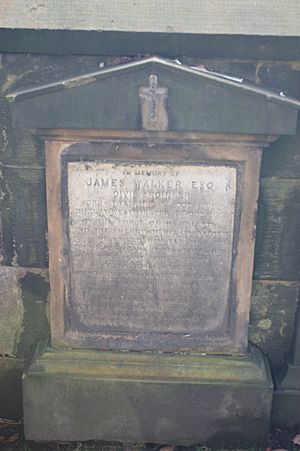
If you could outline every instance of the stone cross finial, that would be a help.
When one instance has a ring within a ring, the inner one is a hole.
[[[168,129],[168,116],[167,112],[166,103],[168,92],[168,88],[158,86],[158,76],[155,74],[149,74],[149,87],[139,87],[139,94],[141,106],[142,120],[142,126],[144,130],[151,130],[162,131]]]

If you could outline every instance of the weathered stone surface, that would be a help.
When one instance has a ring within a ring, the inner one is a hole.
[[[252,293],[250,317],[249,336],[250,341],[255,344],[267,354],[273,369],[278,369],[283,365],[290,350],[292,342],[294,328],[293,327],[297,303],[298,291],[297,283],[280,282],[270,281],[254,281],[253,286]]]
[[[290,363],[288,366],[283,378],[279,377],[275,378],[276,389],[274,395],[272,409],[272,423],[287,426],[294,426],[299,424],[300,414],[300,365]]]
[[[0,266],[0,354],[14,356],[16,352],[16,347],[21,335],[24,311],[21,288],[19,281],[19,273],[15,268],[3,266]]]
[[[271,420],[273,425],[285,426],[290,427],[297,426],[299,425],[300,411],[300,390],[294,389],[288,390],[275,390],[274,392],[272,408],[272,415]],[[300,378],[300,374],[298,374],[298,378]]]
[[[2,220],[4,248],[4,263],[11,265],[25,267],[46,267],[47,263],[46,218],[45,183],[44,169],[29,167],[17,167],[5,166],[0,171],[0,209]]]
[[[31,272],[24,268],[19,268],[4,266],[0,266],[0,354],[4,355],[25,357],[29,358],[33,353],[39,341],[45,339],[49,334],[49,326],[47,318],[47,310],[46,306],[48,294],[47,273],[42,271],[42,276],[37,273]]]
[[[19,91],[10,92],[6,97],[10,102],[14,127],[43,128],[95,129],[112,130],[141,130],[138,90],[148,82],[150,74],[157,75],[160,85],[168,89],[169,130],[211,133],[274,134],[295,134],[297,114],[300,104],[294,99],[280,96],[278,93],[242,83],[235,82],[206,71],[201,71],[157,57],[151,57],[120,65],[112,69],[106,69],[50,84]]]
[[[60,79],[66,76],[71,76],[79,73],[82,74],[89,70],[98,70],[100,63],[109,64],[112,59],[102,55],[94,56],[84,56],[66,55],[62,57],[56,55],[20,54],[5,53],[1,54],[1,68],[0,75],[2,96],[7,94],[10,90],[18,88],[23,88]]]
[[[68,162],[68,190],[70,257],[70,300],[69,315],[70,329],[75,332],[107,333],[132,332],[164,332],[192,334],[201,332],[221,334],[227,328],[233,246],[233,233],[235,218],[237,172],[234,167],[218,166],[117,163]]]
[[[22,417],[22,373],[27,359],[31,358],[40,340],[46,339],[49,334],[49,326],[47,318],[47,309],[46,305],[48,294],[47,272],[35,273],[24,268],[9,267],[0,265],[0,356],[0,402],[0,417],[18,419]]]
[[[292,280],[298,280],[299,275],[300,224],[300,179],[287,179],[276,177],[266,177],[261,180],[257,225],[257,231],[255,257],[254,278],[259,279]]]
[[[184,34],[140,32],[139,34],[127,32],[116,33],[112,32],[106,32],[46,30],[0,29],[0,52],[62,55],[67,56],[72,54],[83,55],[113,55],[117,57],[131,55],[157,54],[175,58],[186,54],[201,58],[216,58],[220,59],[229,58],[264,60],[277,60],[290,61],[299,59],[300,52],[299,47],[299,38],[293,37],[239,36],[238,41],[236,36],[213,35],[209,36],[198,36],[190,33]]]
[[[6,357],[0,357],[0,418],[18,419],[22,418],[22,373],[26,364],[23,359],[19,359]]]
[[[294,316],[297,302],[297,287],[295,283],[285,283],[270,281],[254,281],[252,294],[249,332],[251,341],[259,347],[269,356],[271,365],[275,370],[283,364],[291,346],[292,340]],[[46,300],[48,295],[47,286],[42,278],[34,274],[28,274],[20,280],[15,274],[18,270],[7,268],[9,273],[13,274],[13,278],[17,283],[16,293],[22,287],[22,314],[17,325],[18,331],[6,327],[7,319],[4,321],[5,327],[1,329],[3,336],[0,341],[4,343],[8,341],[5,332],[19,336],[19,341],[14,349],[11,346],[10,351],[21,356],[30,356],[38,342],[46,338],[49,333],[49,325],[47,319],[47,307]],[[11,313],[15,321],[17,320],[16,311],[12,308]],[[9,302],[13,304],[13,297],[9,296]]]
[[[244,357],[155,355],[138,353],[105,353],[89,351],[70,351],[46,353],[30,367],[23,380],[26,438],[36,440],[86,440],[93,439],[141,442],[169,443],[188,445],[196,443],[237,445],[262,444],[267,436],[272,395],[272,382],[260,353],[256,351]]]
[[[92,53],[98,56],[57,56],[10,54],[1,54],[0,86],[1,93],[0,106],[0,159],[7,165],[43,166],[43,148],[31,131],[13,131],[10,124],[9,107],[2,97],[10,90],[44,83],[99,69],[99,63],[128,61],[127,58],[107,58],[98,55],[104,40],[110,51],[116,53],[114,48],[116,41],[109,36],[100,38],[69,35],[63,37],[58,33],[49,37],[38,35],[28,37],[25,33],[15,41],[9,37],[9,43],[1,39],[1,45],[21,45],[39,52],[44,48],[65,53],[75,48]],[[259,218],[259,240],[268,240],[268,253],[265,247],[257,248],[257,277],[286,278],[290,280],[298,280],[298,247],[297,242],[299,235],[295,225],[299,214],[297,208],[299,196],[296,179],[289,185],[295,187],[295,202],[286,194],[274,201],[269,200],[263,214]],[[259,55],[268,58],[270,49],[277,58],[290,58],[291,52],[299,52],[299,45],[290,45],[288,50],[286,42],[282,41],[271,48],[270,40],[265,38],[263,42],[239,40],[238,46],[235,38],[230,41],[223,37],[218,39],[202,40],[197,39],[191,53],[210,59],[213,54],[222,57],[222,60],[203,62],[209,69],[243,77],[252,82],[255,78],[256,62],[250,63],[246,61],[224,60],[225,55]],[[275,285],[274,292],[270,289],[256,289],[250,328],[251,336],[259,334],[257,344],[263,346],[266,353],[271,349],[273,369],[279,364],[271,337],[273,336],[279,349],[279,358],[281,362],[287,352],[292,326],[292,316],[289,325],[290,331],[281,336],[277,327],[276,317],[283,321],[285,317],[276,311],[290,302],[294,309],[294,290],[292,286],[279,295]],[[275,176],[282,179],[299,178],[299,138],[285,137],[272,145],[271,149],[264,152],[262,172],[264,176],[271,177]],[[44,294],[39,298],[37,291],[44,292],[43,283],[33,282],[36,287],[31,295],[28,281],[24,286],[24,290],[28,311],[26,322],[28,325],[26,335],[30,341],[28,345],[24,342],[17,345],[18,355],[27,354],[28,350],[34,348],[37,338],[47,328],[45,320],[46,316]],[[22,230],[22,218],[25,206],[20,205],[24,200],[21,183],[19,196],[20,203],[16,203],[10,195],[6,186],[2,185],[4,196],[5,206],[2,211],[2,220],[5,229],[4,238],[6,256],[4,261],[10,265],[15,263],[14,255],[14,214]],[[183,48],[187,41],[172,35],[170,40],[159,43],[161,36],[156,37],[141,36],[139,42],[132,37],[132,46],[150,45],[154,48],[161,48],[167,53],[177,55],[178,49]],[[34,228],[34,233],[30,232],[30,224],[24,232],[19,243],[25,242],[28,235],[31,248],[45,236],[44,228]],[[41,196],[44,183],[41,178],[39,183],[34,183],[30,189],[34,196]],[[290,85],[287,77],[283,84],[286,91],[296,88],[293,73]],[[1,411],[0,415],[6,416],[5,407],[10,408],[9,403],[3,404],[0,400]],[[289,180],[279,180],[279,192],[283,193],[282,187],[289,184]],[[270,329],[262,330],[269,325],[263,321],[257,329],[260,320],[270,319],[273,323]],[[118,53],[122,52],[127,44],[118,41]],[[192,65],[202,64],[203,60],[193,58]],[[270,178],[265,188],[268,193],[273,182]],[[9,188],[13,193],[14,176],[10,180]],[[44,256],[41,264],[36,260],[38,265],[47,265]],[[283,230],[278,232],[278,225],[282,221]],[[36,220],[33,216],[35,210],[31,209],[31,221]],[[40,309],[37,316],[32,315],[35,309]],[[34,338],[31,342],[29,336],[32,329]],[[3,387],[8,387],[9,377],[5,381]],[[38,218],[45,214],[38,209]],[[264,306],[269,306],[266,318]],[[276,76],[275,68],[272,72],[272,77]],[[29,264],[34,263],[34,259],[30,258]],[[271,227],[277,233],[271,234]],[[284,254],[281,255],[282,241]],[[274,298],[276,308],[272,308]],[[294,188],[287,190],[291,194]],[[18,285],[24,285],[21,279]],[[290,411],[296,410],[296,404]],[[45,244],[39,247],[45,249]],[[276,65],[276,71],[280,66]]]
[[[300,178],[300,136],[296,136],[292,137],[282,136],[279,140],[271,144],[269,148],[265,150],[263,156],[261,173],[262,177],[278,177],[291,179],[292,178]]]
[[[43,341],[44,343],[50,336],[50,328],[48,318],[48,301],[49,289],[47,273],[43,271],[42,275],[28,272],[26,274],[20,281],[24,311],[22,326],[22,332],[18,343],[17,344],[17,355],[29,358],[33,355],[39,342]]]
[[[251,289],[254,220],[256,209],[260,157],[261,151],[251,142],[237,146],[236,142],[213,144],[214,137],[208,137],[195,143],[167,142],[153,142],[150,147],[145,137],[142,142],[120,141],[116,144],[108,139],[74,144],[65,141],[47,140],[47,169],[48,213],[50,256],[50,276],[53,301],[51,305],[52,345],[56,347],[69,346],[108,349],[154,350],[172,352],[242,353],[246,350],[248,317]],[[251,190],[246,189],[247,184],[252,186]]]
[[[109,64],[127,60],[120,58],[95,57],[83,56],[69,56],[61,57],[57,56],[10,54],[3,54],[1,60],[0,78],[2,94],[2,98],[9,90],[47,82],[99,69],[99,63]],[[16,165],[43,165],[43,152],[40,142],[34,137],[33,132],[22,130],[12,132],[10,124],[10,115],[7,102],[2,99],[0,103],[1,118],[0,149],[1,159],[5,164]],[[272,150],[265,151],[263,161],[263,175],[269,176],[292,177],[299,177],[298,150],[297,138],[281,138],[279,142],[272,145]],[[220,60],[205,60],[204,64],[210,69],[243,77],[253,82],[256,63]],[[5,264],[11,264],[14,253],[14,242],[16,238],[13,232],[13,219],[14,211],[19,209],[14,201],[4,207],[2,214],[2,219],[4,230]],[[40,244],[44,239],[44,231],[35,229],[35,240],[40,240],[39,250],[46,244]],[[263,222],[269,222],[268,213],[259,218],[259,229],[266,229]],[[263,264],[262,259],[268,260],[268,255],[261,257],[257,273],[259,278],[260,269]],[[295,264],[287,266],[287,272],[292,271],[292,278],[295,278],[294,272]],[[184,59],[194,65],[204,62],[195,59],[191,60]],[[39,187],[35,186],[33,191],[42,193],[43,183]],[[43,267],[46,263],[44,250],[44,255],[40,260]],[[23,264],[33,265],[35,261],[31,259],[27,263],[23,260]],[[275,247],[281,238],[277,237],[275,241]],[[291,255],[295,255],[295,249],[290,249]],[[39,212],[38,217],[46,214]],[[296,72],[296,62],[293,66]],[[293,242],[293,238],[288,241]],[[278,69],[277,65],[273,66]]]
[[[157,4],[154,0],[149,0],[146,4],[141,0],[134,2],[127,0],[101,0],[101,9],[97,0],[87,0],[84,5],[78,0],[73,0],[71,7],[68,1],[54,0],[50,3],[37,4],[32,0],[3,0],[3,10],[0,20],[1,28],[7,28],[16,29],[21,28],[38,30],[43,29],[65,30],[108,31],[129,31],[134,33],[150,31],[152,33],[163,32],[167,34],[181,34],[212,35],[216,34],[225,35],[299,36],[300,9],[297,0],[291,0],[287,3],[282,0],[266,0],[262,3],[251,3],[234,0],[227,0],[226,8],[220,9],[218,4],[213,3],[208,0],[202,0],[201,4],[196,0],[189,0],[189,9],[179,0],[167,1],[162,4]]]
[[[270,63],[259,63],[257,67],[256,76],[256,82],[263,85],[282,92],[286,95],[292,96],[300,99],[300,63],[295,62],[294,64],[290,63],[286,63],[278,62],[276,63],[272,62]]]
[[[63,58],[55,56],[50,57],[37,55],[14,55],[6,54],[0,56],[1,65],[0,74],[0,205],[2,224],[3,246],[0,246],[1,260],[2,264],[36,267],[47,267],[47,261],[45,188],[44,175],[44,153],[43,142],[36,135],[36,130],[22,129],[13,131],[11,124],[9,106],[4,97],[7,92],[13,88],[26,86],[57,79],[90,70],[98,70],[100,62],[107,61],[106,57],[86,57],[70,56]]]
[[[1,160],[4,167],[22,168],[31,168],[32,170],[39,169],[44,169],[45,166],[44,161],[44,148],[42,140],[37,136],[37,130],[23,129],[14,129],[16,130],[9,129],[12,136],[8,137],[8,131],[7,134],[7,146],[3,149],[3,153],[1,155]]]

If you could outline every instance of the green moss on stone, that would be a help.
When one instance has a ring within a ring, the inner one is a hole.
[[[27,274],[21,281],[23,305],[24,305],[24,314],[22,327],[23,329],[17,348],[17,355],[29,357],[33,354],[39,341],[47,339],[50,333],[49,324],[47,314],[47,300],[49,291],[48,284],[40,275],[27,273]]]

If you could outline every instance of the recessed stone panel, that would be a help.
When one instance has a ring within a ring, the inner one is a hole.
[[[89,162],[68,162],[69,242],[70,274],[69,305],[70,330],[93,333],[106,332],[137,332],[203,334],[225,331],[228,327],[230,300],[230,281],[232,262],[237,172],[236,167],[221,165],[187,164],[146,164]]]
[[[47,175],[50,276],[52,291],[51,304],[52,346],[135,351],[222,353],[234,354],[245,352],[247,344],[248,321],[252,276],[254,232],[260,158],[261,150],[250,143],[226,144],[224,150],[216,141],[188,142],[154,142],[127,140],[112,141],[104,140],[74,143],[54,141],[47,143]]]

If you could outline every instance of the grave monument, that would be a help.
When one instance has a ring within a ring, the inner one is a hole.
[[[26,437],[35,440],[87,440],[92,439],[183,444],[204,443],[261,443],[267,435],[272,399],[272,382],[267,363],[259,350],[248,346],[248,329],[260,164],[263,148],[283,134],[294,134],[299,103],[291,99],[211,73],[187,67],[155,56],[62,81],[9,94],[14,126],[34,128],[45,142],[49,247],[51,345],[41,346],[23,378]]]

